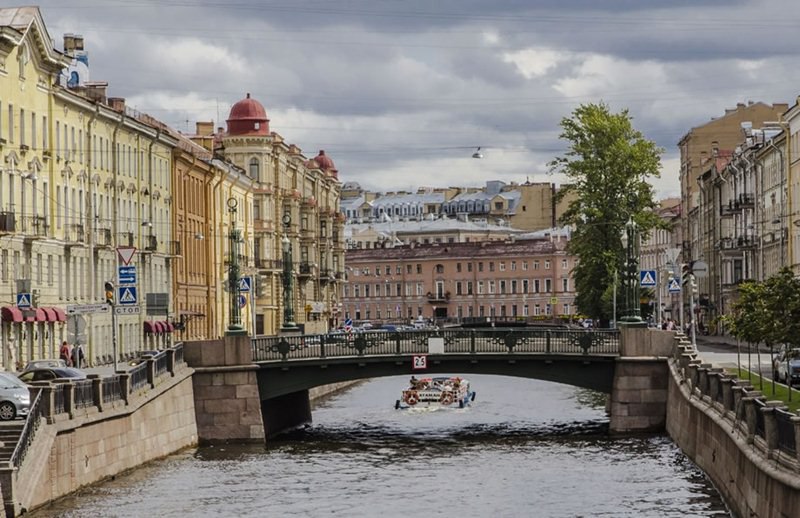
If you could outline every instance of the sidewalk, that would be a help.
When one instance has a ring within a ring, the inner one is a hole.
[[[724,335],[702,335],[698,334],[696,337],[696,341],[698,345],[709,345],[727,347],[736,350],[739,346],[743,352],[748,349],[748,342],[738,341],[735,337]],[[763,344],[758,344],[758,347],[761,352],[769,353],[770,349]],[[773,347],[773,351],[777,353],[778,347]],[[754,344],[750,346],[755,350]]]

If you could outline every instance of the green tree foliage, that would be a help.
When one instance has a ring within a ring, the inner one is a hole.
[[[770,346],[777,344],[788,344],[793,347],[800,347],[800,280],[795,276],[790,268],[784,268],[764,282],[746,281],[739,286],[738,298],[732,308],[732,312],[723,318],[733,336],[750,343],[764,343]]]
[[[573,112],[572,116],[561,121],[562,132],[560,138],[569,142],[569,147],[563,156],[555,158],[549,165],[551,173],[564,173],[568,180],[559,191],[557,200],[570,199],[568,207],[560,220],[561,224],[574,226],[575,230],[568,245],[568,251],[579,258],[573,273],[577,292],[576,303],[580,313],[598,319],[607,320],[612,316],[607,304],[609,290],[613,290],[614,272],[619,269],[624,258],[621,236],[626,222],[632,217],[639,227],[643,239],[660,221],[653,210],[656,206],[653,187],[647,180],[660,177],[660,156],[664,151],[633,128],[628,110],[613,114],[606,104],[583,104]]]

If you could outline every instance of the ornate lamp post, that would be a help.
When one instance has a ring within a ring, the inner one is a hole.
[[[286,333],[298,332],[298,327],[294,321],[293,306],[293,286],[292,263],[292,246],[288,234],[291,222],[291,216],[287,211],[282,218],[284,229],[283,236],[281,240],[283,257],[283,304],[284,310],[283,319],[283,323],[281,327],[281,332]]]
[[[231,227],[228,238],[229,243],[228,287],[230,292],[229,315],[229,324],[225,335],[245,335],[246,332],[241,323],[241,314],[239,302],[240,296],[239,290],[240,280],[240,271],[238,262],[240,237],[240,231],[236,228],[235,221],[235,215],[237,211],[238,201],[233,198],[228,198],[227,203],[228,211],[231,218]]]
[[[631,217],[625,225],[625,230],[622,240],[626,250],[626,254],[622,277],[624,290],[624,315],[619,321],[628,324],[641,323],[640,308],[639,279],[639,268],[640,238],[638,227]]]

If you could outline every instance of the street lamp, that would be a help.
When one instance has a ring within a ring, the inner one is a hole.
[[[623,245],[626,250],[625,262],[623,270],[624,302],[624,315],[619,321],[628,325],[641,323],[639,292],[639,265],[640,237],[638,227],[631,217],[625,225],[625,229],[622,238]]]
[[[238,252],[240,240],[240,231],[236,228],[235,219],[235,215],[237,211],[238,201],[234,198],[228,198],[227,203],[228,211],[231,218],[231,227],[228,238],[229,240],[229,256],[228,279],[228,285],[230,293],[229,316],[229,324],[225,335],[246,335],[246,331],[243,327],[241,321],[241,315],[239,301],[240,295],[239,291],[240,279],[240,274],[238,260]]]
[[[298,327],[294,321],[293,308],[293,287],[292,264],[292,245],[288,235],[291,222],[291,216],[287,211],[282,218],[284,229],[283,236],[281,240],[283,257],[283,304],[284,308],[283,321],[281,332],[285,333],[298,332]]]

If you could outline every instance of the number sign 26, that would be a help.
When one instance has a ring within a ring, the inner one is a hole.
[[[413,357],[412,368],[415,370],[422,370],[427,369],[427,355],[415,355]]]

